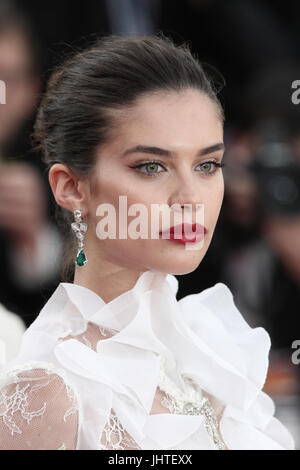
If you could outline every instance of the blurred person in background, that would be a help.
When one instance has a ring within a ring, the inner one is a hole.
[[[19,351],[23,334],[25,331],[25,327],[24,323],[19,316],[7,310],[4,306],[0,304],[0,367],[6,362],[16,357]]]
[[[236,294],[248,315],[249,322],[256,325],[261,321],[268,326],[273,338],[273,348],[289,348],[296,332],[300,327],[298,313],[300,302],[300,245],[300,229],[299,225],[300,211],[300,183],[299,178],[300,154],[297,145],[300,135],[300,109],[291,102],[291,84],[298,71],[294,66],[280,64],[261,72],[246,89],[242,97],[241,114],[247,118],[240,128],[235,128],[227,137],[227,186],[225,218],[233,238],[231,262],[224,263],[224,275],[236,285]],[[245,271],[242,276],[243,264]]]
[[[43,165],[39,158],[30,151],[30,136],[33,121],[41,90],[41,82],[39,74],[38,53],[28,21],[14,9],[12,2],[2,1],[0,5],[0,79],[6,83],[6,103],[0,105],[0,240],[1,244],[0,289],[0,301],[9,309],[21,316],[27,326],[32,322],[44,301],[46,293],[57,280],[61,247],[61,236],[51,222],[51,213],[49,195],[47,188]]]
[[[292,82],[300,76],[299,67],[293,63],[280,62],[260,71],[251,81],[241,95],[241,114],[244,118],[239,127],[235,126],[227,136],[227,168],[224,176],[226,187],[221,232],[224,238],[222,246],[224,255],[221,262],[222,280],[232,287],[237,304],[243,311],[251,327],[263,326],[269,331],[272,341],[269,372],[264,390],[273,396],[277,403],[277,409],[285,414],[295,432],[299,447],[300,441],[299,429],[300,407],[300,369],[292,361],[292,343],[300,338],[300,155],[299,147],[300,135],[300,108],[292,103]]]

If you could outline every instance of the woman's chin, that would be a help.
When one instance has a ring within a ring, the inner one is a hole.
[[[148,266],[148,269],[152,269],[158,271],[174,275],[181,275],[188,274],[196,270],[202,260],[203,256],[200,258],[195,256],[193,259],[185,259],[181,260],[177,259],[165,260],[161,259],[157,264],[152,261],[151,266]]]

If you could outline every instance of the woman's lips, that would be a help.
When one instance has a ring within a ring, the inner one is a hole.
[[[162,238],[182,244],[189,243],[195,243],[201,241],[204,237],[207,231],[205,227],[200,224],[196,223],[191,224],[187,223],[171,227],[170,228],[160,232],[161,239]]]

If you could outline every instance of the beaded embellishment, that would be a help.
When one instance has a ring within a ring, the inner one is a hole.
[[[218,430],[218,422],[213,409],[208,398],[202,396],[201,391],[195,389],[191,383],[189,383],[189,379],[185,379],[186,385],[186,389],[184,393],[166,374],[164,366],[165,358],[161,357],[159,382],[158,385],[161,390],[168,396],[162,400],[162,404],[168,408],[171,413],[191,415],[204,415],[204,422],[206,430],[218,450],[225,450],[225,445],[220,437]]]

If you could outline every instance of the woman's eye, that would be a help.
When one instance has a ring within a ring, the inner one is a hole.
[[[158,171],[156,170],[160,167],[163,168],[161,164],[157,162],[147,162],[149,163],[140,164],[136,166],[135,166],[131,168],[135,168],[139,169],[140,172],[151,176],[161,172],[165,170],[163,169],[162,171]],[[142,171],[143,168],[146,168],[146,171]]]
[[[214,161],[209,161],[207,162],[201,163],[201,164],[197,166],[199,166],[201,167],[203,172],[207,174],[213,174],[217,171],[217,167],[220,167],[221,165]]]

